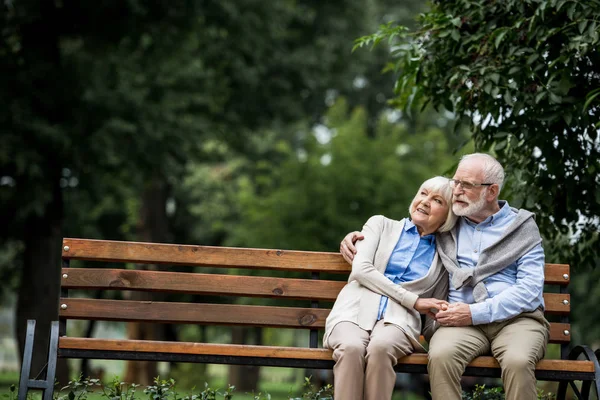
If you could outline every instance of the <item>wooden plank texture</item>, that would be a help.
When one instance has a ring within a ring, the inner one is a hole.
[[[112,321],[139,321],[169,323],[240,325],[266,327],[311,328],[323,328],[329,309],[241,305],[223,304],[207,304],[145,301],[109,300],[62,298],[60,302],[59,317],[69,319],[101,320]]]
[[[63,268],[61,284],[63,288],[78,289],[141,290],[145,291],[196,294],[235,296],[266,297],[334,301],[346,282],[321,280],[247,276],[173,272],[118,269],[74,268]]]
[[[316,252],[268,249],[254,249],[151,243],[64,238],[63,243],[62,257],[69,259],[157,264],[247,268],[298,271],[349,272],[351,267],[345,262],[339,253]]]
[[[567,264],[545,264],[545,284],[553,284],[563,286],[567,286],[570,282],[571,277],[570,274],[570,266]]]
[[[62,257],[67,259],[90,260],[97,261],[200,266],[247,268],[298,271],[333,272],[349,273],[352,267],[345,262],[339,253],[268,249],[257,249],[222,247],[171,244],[64,238],[63,243]],[[547,284],[567,285],[570,280],[569,264],[546,264],[545,272]],[[567,279],[563,278],[566,273]]]
[[[63,268],[61,282],[62,288],[75,289],[139,290],[143,291],[194,294],[239,296],[320,300],[325,301],[334,301],[346,282],[341,281],[245,276],[155,271],[118,269],[74,268]],[[570,294],[544,293],[546,313],[564,315],[570,312]]]
[[[332,360],[332,350],[288,347],[221,344],[131,340],[97,339],[61,337],[59,341],[59,349],[66,349],[147,352],[161,352],[177,354],[215,355],[228,356],[283,358],[318,360]],[[590,361],[579,361],[543,359],[539,362],[536,370],[557,371],[594,372],[594,364]],[[469,366],[491,368],[500,368],[497,362],[492,356],[483,356],[475,359]],[[427,354],[413,354],[398,360],[402,364],[427,365]]]

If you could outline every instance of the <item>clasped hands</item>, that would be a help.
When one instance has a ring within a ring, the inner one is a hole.
[[[469,305],[464,303],[449,303],[446,301],[433,298],[419,298],[414,306],[416,310],[433,318],[442,326],[465,326],[472,325],[472,317]]]

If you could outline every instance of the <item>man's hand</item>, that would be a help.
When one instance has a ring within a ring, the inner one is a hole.
[[[442,310],[446,310],[450,304],[447,301],[434,298],[418,298],[414,306],[414,307],[419,313],[428,315],[433,318],[435,318],[436,313]]]
[[[364,239],[364,237],[359,231],[355,231],[347,234],[342,241],[340,245],[340,252],[345,260],[350,264],[352,264],[353,258],[356,253],[356,249],[354,245],[357,242],[355,241]]]
[[[440,310],[436,315],[436,319],[439,324],[443,326],[467,326],[472,325],[472,317],[469,305],[464,303],[454,303],[449,305],[447,311]]]

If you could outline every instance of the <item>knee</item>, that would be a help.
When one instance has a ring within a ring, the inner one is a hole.
[[[364,345],[361,341],[350,341],[345,343],[338,347],[334,353],[338,353],[339,356],[348,358],[357,359],[364,359],[366,354],[366,349]]]
[[[528,371],[533,371],[535,368],[536,362],[535,358],[530,356],[526,354],[511,354],[503,357],[501,364],[502,369],[507,373],[511,373],[522,374]]]
[[[428,354],[429,363],[442,364],[446,364],[455,362],[458,352],[457,346],[453,345],[443,345],[430,346]]]
[[[390,359],[394,358],[392,350],[392,345],[384,341],[372,341],[367,348],[366,356],[367,360],[373,360]],[[398,360],[393,360],[394,364]]]

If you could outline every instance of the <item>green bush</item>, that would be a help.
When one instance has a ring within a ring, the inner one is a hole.
[[[138,384],[122,382],[117,376],[109,383],[104,385],[97,379],[85,378],[80,377],[79,379],[70,381],[67,385],[55,391],[53,396],[55,400],[87,400],[90,393],[99,394],[101,398],[108,400],[216,400],[231,400],[234,396],[235,387],[231,385],[224,389],[210,387],[208,383],[204,383],[204,389],[199,392],[193,388],[191,393],[183,395],[177,392],[175,379],[161,380],[159,376],[155,379],[153,384],[140,391]],[[322,388],[316,388],[311,381],[311,377],[306,377],[303,386],[302,397],[294,397],[290,391],[286,400],[333,400],[333,389],[330,384]],[[2,396],[9,400],[17,400],[17,391],[15,385],[10,385],[9,393]],[[271,400],[271,394],[259,392],[251,394],[253,400]],[[30,393],[27,400],[31,399]]]
[[[462,399],[465,400],[504,400],[505,396],[503,388],[499,387],[486,388],[486,385],[476,385],[474,390],[471,392],[463,392]],[[550,392],[546,393],[541,389],[538,389],[538,393],[537,400],[553,400],[556,398],[554,394]]]

